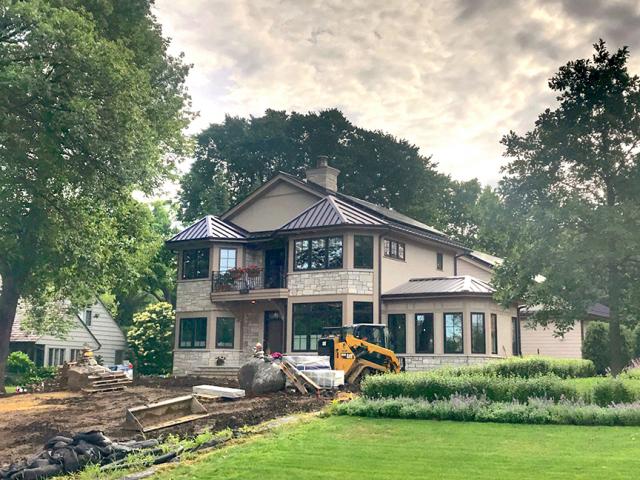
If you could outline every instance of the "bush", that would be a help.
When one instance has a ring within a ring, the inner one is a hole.
[[[362,385],[362,394],[369,398],[392,398],[397,397],[420,398],[429,400],[444,399],[457,395],[468,395],[483,396],[492,401],[509,402],[513,400],[526,401],[532,397],[552,399],[558,401],[564,398],[577,399],[579,396],[576,387],[553,375],[542,375],[530,378],[489,376],[478,374],[475,370],[472,374],[454,375],[446,371],[392,374],[372,376],[365,379]]]
[[[145,310],[133,316],[133,324],[127,335],[127,340],[135,356],[137,371],[141,374],[163,374],[170,373],[172,369],[173,349],[173,340],[175,313],[170,303],[161,302],[147,306]]]
[[[586,330],[582,348],[582,355],[584,359],[590,360],[594,363],[597,373],[601,374],[605,374],[610,364],[609,331],[609,327],[607,323],[601,322],[590,322]],[[621,333],[623,340],[623,351],[625,364],[628,364],[633,356],[635,339],[633,331],[623,326],[621,326]]]
[[[34,370],[36,367],[34,363],[28,356],[26,353],[19,351],[15,351],[10,354],[7,359],[6,369],[7,373],[18,376],[22,376],[27,374]]]
[[[535,356],[529,357],[514,357],[504,360],[491,362],[478,367],[464,368],[457,369],[460,371],[473,371],[485,375],[492,375],[504,377],[511,377],[530,378],[552,374],[562,378],[584,378],[593,376],[597,373],[593,362],[589,360],[573,359],[557,359]]]
[[[533,424],[603,425],[640,426],[640,404],[617,405],[609,408],[564,400],[557,403],[549,400],[535,399],[528,402],[489,402],[485,397],[469,396],[454,396],[449,399],[430,401],[410,398],[376,399],[359,398],[346,403],[334,403],[330,410],[332,414],[353,416],[466,421]]]
[[[621,379],[608,378],[597,383],[594,387],[592,393],[592,399],[595,404],[602,406],[606,406],[614,404],[629,403],[635,400],[635,394]]]

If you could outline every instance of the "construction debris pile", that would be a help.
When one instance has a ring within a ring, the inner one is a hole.
[[[77,391],[81,390],[86,393],[95,393],[121,390],[132,384],[132,380],[122,371],[112,371],[108,368],[98,364],[90,350],[85,349],[79,359],[75,362],[65,363],[59,373],[59,383],[61,388]]]
[[[70,437],[56,436],[48,440],[43,451],[30,459],[20,461],[0,470],[0,479],[22,480],[39,479],[61,474],[74,472],[79,470],[89,463],[104,465],[117,465],[124,460],[129,454],[142,451],[154,457],[154,463],[163,463],[170,460],[176,456],[175,451],[173,456],[165,454],[159,447],[156,439],[118,443],[114,443],[100,431],[83,432]]]

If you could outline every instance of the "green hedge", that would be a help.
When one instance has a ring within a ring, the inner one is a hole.
[[[640,426],[640,409],[638,405],[622,405],[608,408],[565,401],[557,403],[547,400],[534,399],[528,402],[491,402],[484,398],[472,397],[453,397],[446,400],[429,401],[409,398],[383,399],[376,400],[359,398],[346,403],[334,404],[331,408],[331,413],[341,415],[396,418],[510,423],[547,424]]]
[[[487,375],[493,375],[507,377],[513,377],[530,378],[538,376],[552,374],[562,378],[584,378],[596,375],[596,370],[593,362],[589,360],[571,359],[556,359],[536,356],[534,357],[514,357],[509,359],[487,363],[479,367],[471,367],[480,373]]]
[[[504,402],[509,402],[513,400],[526,401],[530,398],[547,398],[558,401],[564,398],[573,399],[580,398],[576,387],[553,375],[540,376],[528,378],[489,376],[480,374],[452,375],[446,372],[421,372],[380,375],[366,378],[362,385],[362,392],[365,397],[372,398],[392,398],[397,397],[420,398],[430,400],[445,399],[455,395],[469,395],[484,396],[491,401]]]

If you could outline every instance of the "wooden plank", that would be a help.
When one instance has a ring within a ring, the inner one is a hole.
[[[308,392],[306,388],[303,383],[302,383],[291,369],[289,364],[284,361],[279,364],[281,369],[294,386],[302,393],[306,395]]]

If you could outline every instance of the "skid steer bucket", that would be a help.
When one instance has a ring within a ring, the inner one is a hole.
[[[208,416],[206,408],[192,395],[184,396],[170,399],[151,404],[129,408],[126,412],[126,419],[125,424],[127,428],[134,430],[138,430],[144,433],[196,420]]]

